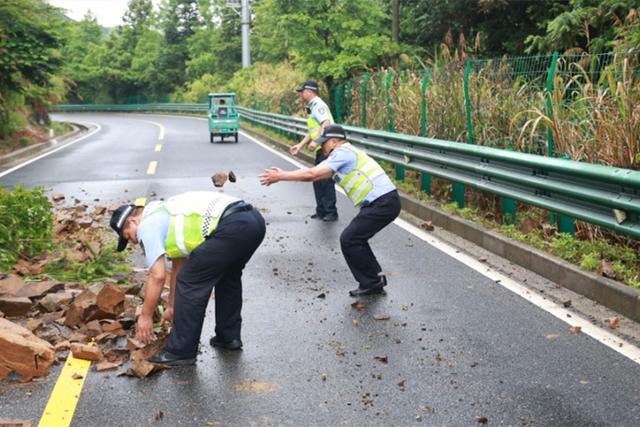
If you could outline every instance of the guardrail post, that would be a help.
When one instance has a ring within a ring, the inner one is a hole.
[[[335,88],[334,95],[335,109],[335,113],[334,118],[335,116],[336,123],[342,123],[342,102],[344,85],[340,84]]]
[[[554,51],[548,71],[546,86],[546,104],[547,114],[550,120],[553,120],[553,109],[552,100],[554,88],[554,79],[557,67],[559,56],[558,51]],[[548,151],[548,156],[553,158],[554,154],[554,146],[553,133],[550,125],[547,129]]]
[[[467,60],[463,80],[463,84],[465,104],[466,123],[468,143],[475,144],[473,129],[471,103],[469,85],[469,79],[473,63],[473,60],[470,56]],[[453,182],[452,186],[453,198],[459,208],[464,208],[464,202],[465,186],[462,184]]]
[[[563,233],[567,233],[573,235],[575,234],[575,218],[566,215],[553,213],[550,213],[550,218],[554,218],[553,219],[555,223],[556,221],[555,217],[557,216],[557,224],[559,232]],[[566,155],[561,158],[567,160],[572,160],[569,156]]]
[[[467,60],[466,64],[463,83],[464,88],[465,106],[466,117],[467,137],[469,144],[475,144],[473,133],[472,115],[470,94],[469,87],[469,79],[472,67],[472,59],[471,57]]]
[[[361,87],[361,127],[367,128],[367,101],[368,89],[369,81],[371,76],[369,73],[365,73],[362,78]]]
[[[395,76],[392,70],[387,70],[385,90],[386,94],[387,125],[387,130],[390,132],[395,132],[395,118],[393,106],[392,91],[393,81]],[[396,164],[395,167],[396,180],[404,181],[405,177],[405,170],[404,165]]]
[[[421,88],[421,136],[426,137],[427,135],[427,100],[426,95],[427,89],[430,83],[429,70],[425,70],[423,76]],[[430,195],[431,193],[431,176],[422,172],[420,175],[421,181],[421,185],[420,187],[421,191]]]

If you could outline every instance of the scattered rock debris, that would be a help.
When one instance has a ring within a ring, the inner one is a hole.
[[[31,259],[20,259],[9,273],[0,273],[0,364],[0,380],[13,372],[20,374],[19,381],[24,382],[47,375],[50,364],[65,361],[68,352],[78,359],[95,361],[95,372],[112,370],[124,365],[127,372],[141,378],[163,368],[151,365],[146,359],[159,350],[166,340],[168,332],[162,327],[156,329],[157,340],[147,346],[137,342],[131,346],[129,342],[133,335],[137,309],[142,303],[142,276],[137,272],[117,275],[112,282],[95,283],[90,286],[53,280],[25,282],[26,275],[31,280],[44,272],[48,263],[59,261],[59,254],[47,254]],[[64,256],[80,263],[94,259],[113,241],[111,233],[104,233],[106,215],[118,207],[119,203],[110,208],[99,206],[92,209],[72,197],[74,206],[64,206],[62,202],[67,199],[64,195],[54,195],[54,241],[76,242]],[[135,282],[128,286],[118,285],[126,281]],[[155,321],[160,321],[157,313]]]
[[[212,181],[215,187],[219,188],[223,187],[227,180],[227,174],[224,172],[216,172],[211,178]]]

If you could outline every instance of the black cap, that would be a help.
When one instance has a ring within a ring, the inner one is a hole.
[[[123,230],[126,220],[135,209],[137,207],[134,205],[122,205],[114,211],[110,221],[110,225],[113,230],[118,234],[119,238],[117,249],[118,252],[123,251],[127,245],[128,241],[122,234]]]
[[[300,87],[296,89],[297,92],[301,92],[306,89],[312,90],[316,92],[319,92],[319,86],[317,82],[313,80],[306,80]]]
[[[346,134],[343,128],[339,125],[333,124],[325,127],[321,135],[314,141],[317,143],[322,144],[330,139],[336,138],[337,139],[346,140]]]

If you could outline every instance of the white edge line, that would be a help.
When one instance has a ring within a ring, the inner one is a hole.
[[[480,262],[438,238],[423,231],[401,218],[397,218],[394,223],[401,228],[437,249],[469,267],[501,286],[512,292],[571,326],[579,326],[582,332],[634,362],[640,365],[640,349],[628,342],[601,328],[550,300],[544,298],[540,295],[510,278]],[[303,164],[270,147],[244,132],[240,132],[243,136],[294,165],[300,167],[305,167]]]
[[[46,152],[23,163],[13,167],[1,173],[0,174],[0,178],[1,178],[17,170],[34,162],[50,155],[56,152],[66,148],[95,134],[101,130],[101,126],[99,124],[90,122],[83,122],[96,127],[93,131],[71,142],[67,143],[62,146]]]
[[[541,296],[510,278],[500,273],[432,235],[427,233],[398,217],[394,222],[398,226],[428,244],[450,256],[507,289],[562,321],[572,326],[579,326],[582,332],[599,342],[640,365],[640,349],[627,341],[616,336],[576,314]],[[302,169],[305,165],[276,150],[244,132],[240,131],[240,134],[260,146],[290,163]],[[208,119],[196,117],[166,115],[170,117],[182,117],[206,121]],[[340,187],[336,186],[342,194],[345,194]]]

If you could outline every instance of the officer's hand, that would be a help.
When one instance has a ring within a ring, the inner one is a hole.
[[[151,316],[141,314],[138,318],[136,326],[136,336],[142,343],[146,344],[150,342],[153,336],[153,324]]]
[[[312,141],[308,146],[309,150],[313,151],[314,150],[315,150],[318,145],[317,143]]]
[[[263,185],[268,186],[274,183],[276,183],[280,180],[279,175],[282,171],[281,168],[273,167],[265,170],[260,176],[260,183]]]
[[[301,148],[299,144],[297,144],[290,147],[290,154],[294,156],[297,156]]]
[[[160,323],[163,325],[168,322],[172,322],[174,311],[173,313],[173,308],[168,307],[165,311],[161,318],[161,319]]]

